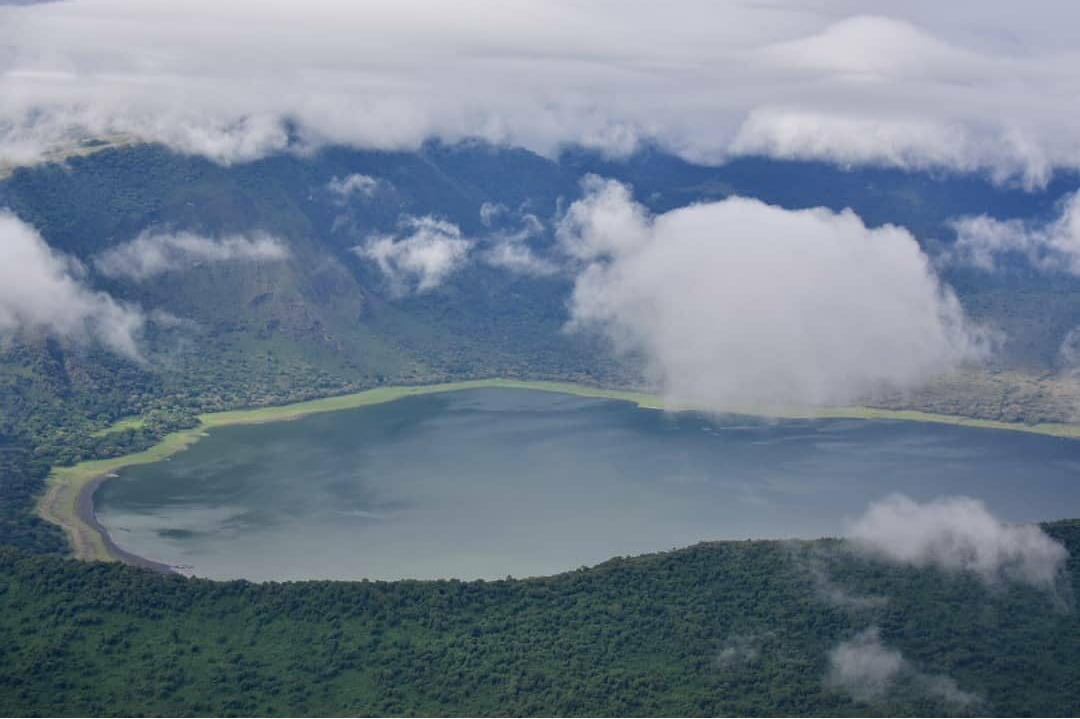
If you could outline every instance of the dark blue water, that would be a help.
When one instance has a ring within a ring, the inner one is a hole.
[[[837,420],[766,421],[737,416],[717,417],[639,409],[632,404],[533,391],[490,389],[413,397],[378,406],[311,416],[297,421],[223,428],[167,462],[128,469],[102,486],[95,499],[99,519],[122,549],[172,565],[189,565],[198,576],[248,579],[498,577],[556,573],[617,556],[662,550],[706,540],[837,535],[873,501],[898,490],[920,501],[943,495],[966,495],[984,500],[992,511],[1011,521],[1028,521],[1080,516],[1080,441],[1001,431],[904,422]]]

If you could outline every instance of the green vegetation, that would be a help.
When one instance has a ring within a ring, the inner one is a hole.
[[[602,565],[548,578],[486,582],[317,582],[252,584],[185,579],[116,564],[75,562],[0,549],[0,713],[7,715],[712,715],[1074,715],[1080,704],[1075,668],[1080,662],[1080,614],[1056,608],[1048,594],[1015,583],[988,588],[972,576],[901,568],[855,558],[834,541],[709,543],[678,551],[609,561]],[[869,626],[879,627],[885,646],[901,651],[912,669],[976,695],[972,703],[945,703],[932,683],[900,680],[882,696],[863,702],[826,684],[829,650]],[[1080,589],[1080,521],[1047,526],[1073,553],[1065,584]],[[859,606],[828,601],[822,581],[853,595],[888,598]]]
[[[90,436],[95,437],[103,437],[114,433],[125,432],[132,430],[141,430],[146,426],[147,422],[144,418],[136,416],[120,418],[107,427],[91,432]]]
[[[49,472],[48,464],[35,459],[31,451],[0,435],[0,544],[20,547],[32,551],[46,553],[59,553],[68,549],[60,528],[37,515],[35,511],[36,499],[42,489],[44,480]]]

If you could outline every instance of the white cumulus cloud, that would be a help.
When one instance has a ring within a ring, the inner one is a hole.
[[[52,250],[36,230],[9,212],[0,210],[0,333],[9,335],[30,331],[42,331],[75,341],[99,341],[121,355],[138,358],[137,337],[146,319],[137,308],[118,302],[106,293],[93,290],[84,283],[85,272],[78,262]]]
[[[422,293],[436,288],[454,272],[464,265],[475,242],[463,237],[460,228],[452,223],[427,216],[406,218],[402,223],[402,234],[398,236],[377,235],[370,238],[365,244],[354,247],[353,251],[359,256],[376,262],[382,272],[390,281],[394,291],[401,293],[414,286],[416,291]]]
[[[201,263],[217,263],[231,261],[282,261],[290,255],[288,249],[282,240],[264,233],[254,233],[250,236],[232,235],[219,238],[212,238],[189,232],[159,234],[152,232],[145,232],[132,240],[104,251],[94,258],[94,267],[105,276],[141,281],[166,272],[189,268]]]
[[[1045,534],[1037,525],[1008,525],[992,515],[982,502],[968,497],[943,497],[923,504],[898,493],[875,503],[851,527],[848,536],[857,546],[877,556],[894,562],[916,566],[935,566],[946,570],[972,572],[988,583],[1007,579],[1024,582],[1040,588],[1051,589],[1055,587],[1068,555],[1065,547]]]
[[[645,357],[651,378],[673,402],[716,411],[839,404],[854,400],[884,386],[909,388],[983,354],[979,334],[970,327],[954,295],[940,283],[914,238],[899,227],[867,228],[852,211],[837,213],[824,209],[790,211],[741,197],[687,207],[654,217],[633,201],[628,187],[591,177],[586,182],[586,197],[569,208],[558,230],[562,248],[582,263],[571,301],[572,327],[603,332],[621,351]]]

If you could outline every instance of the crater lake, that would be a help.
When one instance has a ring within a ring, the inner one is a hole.
[[[974,496],[1005,520],[1021,522],[1080,516],[1080,441],[1017,432],[902,421],[821,419],[781,420],[643,409],[627,402],[518,389],[479,389],[409,397],[384,404],[307,416],[293,421],[216,428],[194,446],[160,463],[127,468],[99,486],[93,500],[98,520],[122,550],[205,577],[259,580],[497,578],[553,574],[621,556],[671,549],[705,540],[837,536],[872,502],[897,491],[920,501],[951,495]]]

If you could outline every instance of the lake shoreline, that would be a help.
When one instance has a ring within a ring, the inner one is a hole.
[[[516,389],[551,392],[591,398],[631,402],[644,409],[679,411],[702,411],[694,408],[668,406],[660,396],[645,393],[560,382],[510,380],[495,378],[426,385],[383,387],[292,404],[202,414],[197,428],[171,433],[147,450],[106,460],[92,460],[69,467],[54,468],[47,479],[48,490],[39,502],[37,512],[42,518],[65,529],[74,558],[88,560],[119,561],[164,572],[176,572],[175,568],[122,550],[98,521],[93,506],[93,493],[116,471],[130,466],[159,462],[189,447],[207,434],[207,430],[225,426],[291,421],[314,414],[382,404],[407,397],[477,389]],[[842,419],[916,422],[1033,433],[1071,439],[1080,439],[1080,425],[1026,425],[918,412],[851,407],[761,412],[733,411],[728,413],[782,420],[805,419]]]
[[[95,493],[102,484],[112,477],[112,473],[99,476],[89,482],[79,493],[77,501],[77,514],[79,521],[83,522],[99,535],[104,543],[107,552],[114,559],[135,566],[149,569],[161,573],[168,574],[177,573],[176,567],[147,558],[127,551],[118,546],[105,528],[98,520],[95,512],[93,498]]]

